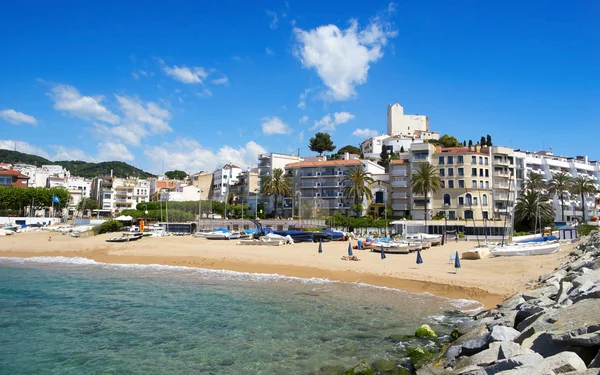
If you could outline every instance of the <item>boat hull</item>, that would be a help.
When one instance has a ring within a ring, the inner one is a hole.
[[[490,254],[493,256],[522,256],[541,255],[545,255],[552,254],[560,250],[560,243],[556,242],[551,243],[530,243],[502,245],[492,247],[490,250]]]

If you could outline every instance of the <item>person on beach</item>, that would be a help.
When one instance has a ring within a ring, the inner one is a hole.
[[[341,260],[342,260],[359,261],[360,260],[357,256],[353,255],[351,256],[342,256]]]

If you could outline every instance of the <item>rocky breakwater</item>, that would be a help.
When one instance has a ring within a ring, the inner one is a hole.
[[[553,272],[541,276],[533,289],[513,295],[496,308],[478,313],[473,320],[459,326],[455,333],[456,339],[432,362],[416,371],[418,375],[460,374],[465,375],[549,375],[556,374],[585,375],[600,374],[600,233],[596,232],[572,251],[568,261],[560,266]]]

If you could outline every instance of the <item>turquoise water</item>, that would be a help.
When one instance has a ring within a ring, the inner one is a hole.
[[[443,332],[449,332],[445,311],[478,309],[481,305],[474,301],[459,301],[365,285],[283,277],[165,266],[108,265],[81,258],[42,257],[29,259],[0,258],[0,374],[309,374],[326,365],[355,366],[361,359],[396,358],[403,348],[386,338],[391,334],[412,334],[418,325],[426,323]]]

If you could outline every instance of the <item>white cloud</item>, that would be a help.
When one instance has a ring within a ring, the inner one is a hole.
[[[298,136],[296,137],[297,143],[302,143],[304,140],[304,131],[300,131],[302,132],[299,132]]]
[[[126,146],[113,140],[113,141],[102,142],[98,144],[97,148],[98,152],[98,159],[102,161],[131,161],[135,159],[132,153],[128,150]]]
[[[142,126],[135,124],[131,124],[128,126],[121,125],[112,127],[97,123],[94,123],[94,130],[98,138],[109,140],[114,140],[116,137],[127,144],[135,146],[139,146],[142,138],[148,135],[146,129]]]
[[[148,75],[148,73],[147,72],[143,70],[139,70],[132,73],[132,76],[136,79],[138,79],[143,76],[143,77],[147,77]]]
[[[314,125],[308,130],[313,130],[318,129],[321,131],[327,131],[331,132],[335,130],[338,125],[343,124],[355,118],[353,114],[346,112],[335,112],[333,115],[329,114],[325,115],[319,120],[314,122]]]
[[[271,21],[269,23],[270,28],[272,29],[276,29],[278,25],[278,20],[277,13],[268,10],[267,9],[266,14],[271,17]]]
[[[271,48],[267,47],[266,47],[265,51],[267,55],[273,55],[275,54],[273,50]]]
[[[191,139],[179,139],[172,143],[165,143],[159,146],[150,147],[145,151],[145,155],[154,162],[154,165],[160,166],[163,161],[166,163],[165,168],[174,169],[178,169],[190,172],[196,172],[201,170],[208,171],[212,171],[228,163],[232,163],[240,167],[245,168],[253,164],[255,165],[259,154],[265,153],[266,149],[252,141],[248,142],[244,146],[236,148],[229,146],[224,146],[215,151],[204,147],[196,141]],[[153,172],[158,172],[158,168],[154,168]]]
[[[176,80],[186,84],[190,84],[201,83],[208,76],[208,72],[204,68],[200,67],[193,67],[189,68],[185,66],[175,66],[171,67],[167,66],[164,66],[163,69],[167,75],[171,77]]]
[[[48,153],[43,149],[39,147],[30,144],[26,142],[13,140],[0,140],[0,149],[13,150],[23,153],[37,155],[45,158],[49,158]]]
[[[33,116],[20,112],[18,112],[12,109],[8,109],[6,110],[0,111],[0,117],[9,122],[13,124],[19,124],[23,123],[27,124],[36,125],[38,121]]]
[[[197,96],[201,98],[205,98],[212,97],[212,91],[207,88],[206,88],[201,92],[196,93]]]
[[[276,134],[288,134],[292,131],[287,124],[277,117],[264,117],[261,119],[261,123],[263,134],[269,135]]]
[[[369,129],[370,128],[366,128],[364,129],[357,129],[351,134],[354,136],[365,138],[368,138],[376,136],[379,134],[377,130]]]
[[[227,77],[226,76],[222,76],[224,77],[212,80],[212,83],[218,85],[227,85],[229,82]]]
[[[346,30],[341,30],[335,25],[325,25],[306,31],[299,28],[294,28],[297,43],[294,53],[300,60],[305,68],[314,68],[328,90],[325,93],[325,98],[332,100],[346,100],[356,95],[355,86],[366,83],[369,69],[371,64],[379,60],[383,55],[382,48],[387,44],[387,40],[397,35],[391,28],[389,24],[378,17],[374,17],[364,29],[360,29],[356,20],[350,20],[350,25]]]
[[[307,123],[309,118],[307,118],[309,117],[305,115],[301,117],[299,121],[301,123]]]
[[[57,161],[64,161],[79,160],[91,162],[95,160],[95,159],[80,149],[78,148],[70,148],[60,145],[49,145],[50,149],[54,150],[55,154],[52,158],[52,160]]]
[[[92,96],[82,96],[76,88],[72,86],[59,84],[52,88],[51,92],[48,94],[54,101],[54,108],[59,111],[65,112],[73,116],[87,120],[93,119],[113,124],[119,123],[119,117],[100,104],[103,100],[103,96],[90,97]]]
[[[122,125],[136,129],[145,128],[149,134],[161,134],[173,131],[168,122],[171,118],[171,113],[154,102],[143,103],[139,98],[122,96],[116,95],[117,101],[119,102],[121,111],[123,115]]]
[[[299,99],[298,108],[305,108],[306,106],[306,98],[308,94],[311,90],[309,89],[305,89],[303,93],[300,94]]]

